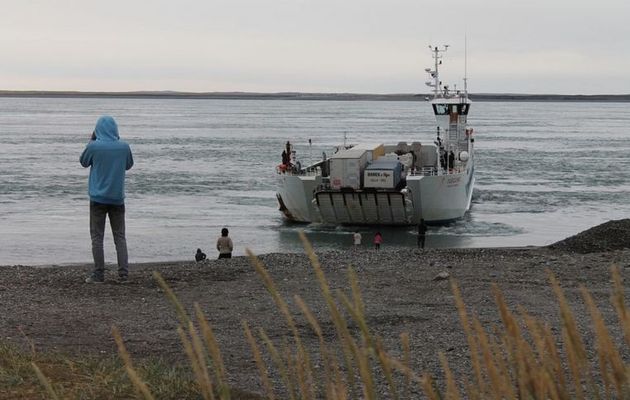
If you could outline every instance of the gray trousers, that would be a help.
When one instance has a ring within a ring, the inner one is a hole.
[[[119,276],[128,276],[128,256],[125,233],[125,205],[117,205],[105,204],[94,202],[90,202],[90,230],[94,263],[93,277],[101,281],[104,277],[104,258],[103,241],[104,237],[106,216],[109,216],[110,224],[117,253],[118,269]]]

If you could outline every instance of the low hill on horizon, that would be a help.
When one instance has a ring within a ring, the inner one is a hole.
[[[431,98],[431,94],[416,94],[408,93],[386,94],[348,93],[322,93],[288,92],[265,93],[257,92],[189,92],[167,91],[140,91],[118,92],[68,91],[30,91],[0,90],[0,97],[41,97],[96,98],[100,97],[109,98],[174,98],[197,99],[254,99],[285,100],[331,100],[350,101],[354,100],[375,101],[422,101]],[[607,94],[585,95],[551,94],[488,93],[469,93],[470,99],[474,101],[574,101],[597,102],[630,102],[630,94]]]

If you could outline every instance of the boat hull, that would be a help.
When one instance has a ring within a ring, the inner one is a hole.
[[[304,176],[285,174],[280,174],[279,188],[276,195],[279,204],[279,208],[285,218],[290,221],[303,223],[318,222],[318,215],[312,203],[313,195],[317,186],[321,184],[321,176]]]
[[[420,175],[409,176],[406,180],[406,188],[401,190],[320,190],[321,176],[283,175],[277,195],[280,209],[289,221],[308,223],[313,222],[337,225],[418,225],[423,218],[427,224],[444,224],[462,218],[470,207],[474,181],[474,166],[469,162],[470,167],[459,173],[426,176]]]
[[[407,186],[413,199],[415,214],[413,224],[418,224],[422,218],[428,224],[444,224],[462,218],[470,208],[474,183],[474,167],[472,166],[468,169],[460,173],[437,176],[411,177],[407,179]]]

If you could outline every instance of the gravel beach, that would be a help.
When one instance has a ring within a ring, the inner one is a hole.
[[[572,306],[580,328],[587,334],[592,328],[578,288],[583,285],[592,293],[609,326],[617,326],[616,315],[610,302],[612,265],[620,266],[624,279],[630,270],[630,219],[609,222],[547,247],[466,249],[388,250],[385,242],[381,251],[367,249],[317,253],[317,243],[313,244],[331,287],[351,295],[347,272],[350,266],[357,272],[364,301],[367,321],[374,334],[383,338],[387,349],[394,355],[400,355],[400,333],[410,334],[414,369],[441,376],[437,353],[443,351],[456,375],[466,374],[470,371],[465,337],[460,324],[448,278],[456,279],[469,311],[475,313],[488,328],[500,323],[491,288],[492,283],[498,283],[512,311],[521,305],[534,316],[558,328],[558,306],[550,286],[547,270],[555,274]],[[91,266],[36,267],[24,266],[0,266],[0,340],[27,348],[30,340],[40,352],[54,351],[70,355],[112,356],[117,351],[110,332],[113,325],[119,327],[133,358],[158,357],[181,362],[185,357],[176,329],[178,322],[174,310],[152,276],[152,271],[159,271],[189,311],[197,301],[215,330],[233,386],[254,392],[262,392],[256,367],[242,329],[243,319],[253,328],[262,328],[277,345],[292,334],[247,257],[237,257],[198,264],[191,262],[132,264],[129,284],[115,284],[115,268],[110,266],[106,284],[88,284],[82,283]],[[314,352],[318,347],[317,338],[294,304],[293,295],[300,295],[321,322],[327,340],[336,341],[336,335],[307,256],[303,254],[267,254],[260,257],[296,316],[303,340]],[[585,335],[587,347],[593,348],[593,343]]]

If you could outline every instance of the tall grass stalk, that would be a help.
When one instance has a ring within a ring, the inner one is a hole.
[[[439,352],[438,354],[443,370],[445,374],[446,383],[446,387],[445,400],[460,400],[460,394],[456,383],[453,375],[448,364],[446,357],[443,352]]]
[[[262,280],[267,290],[270,294],[274,302],[285,318],[295,340],[297,357],[296,356],[297,368],[296,370],[299,374],[298,386],[302,392],[302,396],[311,397],[308,393],[302,391],[312,388],[313,373],[313,369],[309,355],[303,344],[293,316],[290,311],[287,302],[283,299],[269,273],[261,261],[247,248],[246,252],[249,257],[252,264]]]
[[[300,398],[305,400],[309,400],[314,398],[314,387],[312,377],[312,372],[308,366],[309,364],[308,360],[309,358],[306,352],[302,349],[298,349],[298,351],[295,358],[296,362],[296,376],[298,384],[300,391]]]
[[[596,342],[600,368],[600,372],[604,380],[607,397],[611,397],[609,384],[614,384],[616,392],[617,398],[628,398],[628,369],[625,365],[613,340],[605,324],[604,320],[593,299],[589,292],[583,287],[581,287],[581,292],[589,311],[594,324]]]
[[[223,400],[230,400],[231,394],[229,386],[227,382],[226,370],[220,350],[220,349],[212,329],[198,303],[194,304],[196,318],[199,325],[206,345],[211,357],[214,368],[219,397]]]
[[[351,397],[355,397],[355,387],[354,366],[353,359],[356,359],[356,347],[349,332],[346,320],[342,317],[340,312],[331,293],[329,286],[318,259],[311,245],[304,232],[300,231],[299,236],[315,273],[321,291],[339,338],[342,342],[342,349],[345,363],[347,384]]]
[[[254,360],[259,370],[260,375],[264,389],[265,389],[267,396],[269,400],[273,400],[276,398],[274,392],[273,387],[269,378],[269,375],[267,367],[264,361],[259,347],[246,321],[242,321],[242,323],[246,338],[251,348],[254,358]]]
[[[389,360],[390,360],[384,347],[382,340],[380,338],[376,340],[376,352],[383,372],[386,380],[388,384],[391,395],[394,400],[398,400],[399,398],[397,386],[394,379],[392,366]]]
[[[624,337],[626,345],[630,347],[630,312],[625,304],[624,290],[621,278],[620,268],[616,267],[612,268],[613,288],[613,304],[617,313],[619,322],[623,329]]]
[[[158,272],[152,274],[169,300],[173,305],[181,325],[177,330],[185,352],[188,358],[203,399],[215,400],[215,388],[208,367],[208,353],[214,367],[214,373],[218,389],[216,392],[221,400],[230,399],[231,395],[226,380],[225,368],[219,347],[209,324],[198,303],[194,303],[194,308],[201,334],[198,331],[183,305],[174,292]]]
[[[164,292],[166,296],[173,305],[175,307],[176,313],[180,321],[181,326],[186,327],[190,323],[190,318],[184,307],[168,284],[166,282],[159,272],[153,272],[153,277]]]
[[[133,364],[124,344],[122,337],[118,328],[114,326],[112,329],[112,334],[118,348],[119,354],[125,366],[125,369],[134,387],[140,396],[146,400],[153,400],[154,398],[149,389],[134,368]]]
[[[436,390],[434,382],[429,373],[425,373],[422,378],[421,383],[423,389],[429,400],[442,400],[442,397],[438,391]]]
[[[403,360],[403,364],[407,370],[411,370],[411,358],[410,337],[407,332],[400,333],[400,338],[402,346]],[[405,373],[405,386],[406,390],[405,394],[405,398],[411,398],[411,376],[407,373]]]
[[[214,400],[213,386],[210,377],[206,359],[206,353],[192,321],[190,321],[188,325],[188,336],[181,326],[178,330],[179,334],[194,371],[203,396],[205,400]]]
[[[291,400],[296,400],[295,386],[289,370],[288,370],[286,361],[284,360],[274,344],[262,328],[259,331],[259,335],[265,344],[272,360],[278,370],[283,383],[288,393],[288,398]]]
[[[38,379],[47,392],[49,397],[54,400],[60,400],[53,388],[50,382],[42,372],[36,363],[32,362],[31,365]],[[34,354],[34,346],[33,350],[32,354]]]
[[[467,311],[459,289],[454,280],[451,280],[451,290],[453,293],[461,324],[466,335],[476,385],[477,390],[483,394],[485,391],[485,382],[482,376],[481,371],[480,358],[477,340],[475,340],[469,320]]]

